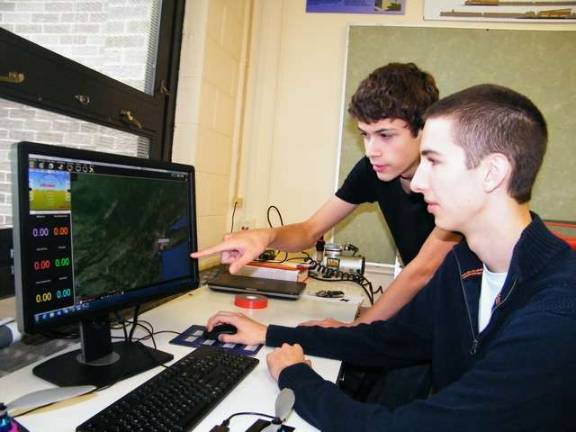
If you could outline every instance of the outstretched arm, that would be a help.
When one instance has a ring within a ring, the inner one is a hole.
[[[357,207],[335,196],[329,200],[311,217],[305,221],[276,228],[245,231],[238,232],[226,235],[222,243],[191,254],[194,259],[220,253],[222,263],[230,264],[229,272],[236,273],[240,268],[256,258],[268,247],[293,252],[305,249],[311,246],[326,232],[354,210]]]

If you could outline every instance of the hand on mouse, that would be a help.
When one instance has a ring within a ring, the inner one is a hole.
[[[219,336],[225,334],[237,334],[237,328],[230,324],[223,324],[225,323],[214,326],[211,331],[206,330],[203,336],[207,339],[218,339],[219,341]]]
[[[225,323],[226,324],[230,324],[237,328],[237,333],[232,335],[228,334],[223,334],[219,336],[219,341],[226,343],[239,343],[249,345],[264,344],[266,338],[267,326],[260,323],[247,317],[243,314],[234,312],[230,312],[220,311],[209,319],[206,326],[208,331],[210,331],[217,325]]]

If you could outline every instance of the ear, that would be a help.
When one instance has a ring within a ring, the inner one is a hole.
[[[485,191],[489,193],[497,189],[507,185],[509,176],[510,176],[512,169],[511,163],[505,155],[500,153],[491,153],[484,158],[482,162],[483,168],[483,182]]]

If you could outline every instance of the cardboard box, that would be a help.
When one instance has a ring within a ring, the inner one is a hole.
[[[237,275],[263,278],[299,282],[304,282],[308,277],[308,265],[300,263],[291,263],[287,262],[283,263],[276,263],[253,261],[240,269]]]

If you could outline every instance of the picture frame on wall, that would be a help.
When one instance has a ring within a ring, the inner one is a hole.
[[[480,21],[503,21],[525,23],[572,23],[576,22],[576,1],[566,0],[546,0],[536,1],[514,0],[424,0],[424,20]]]
[[[405,6],[406,0],[306,0],[306,13],[347,13],[370,14],[378,14],[401,15],[405,15]]]

